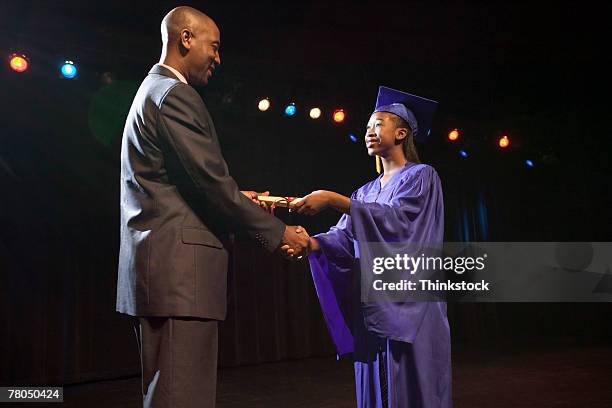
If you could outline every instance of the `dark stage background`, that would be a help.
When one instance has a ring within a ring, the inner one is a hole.
[[[232,174],[243,189],[268,190],[277,195],[302,195],[319,188],[347,194],[375,176],[373,160],[366,155],[361,139],[380,84],[430,97],[441,102],[430,143],[419,147],[423,161],[436,167],[445,187],[446,241],[610,241],[610,150],[605,32],[609,10],[566,4],[431,4],[427,2],[381,2],[358,5],[354,2],[289,3],[190,2],[216,19],[222,32],[221,67],[202,94],[214,118]],[[0,3],[0,48],[3,56],[18,51],[28,54],[32,67],[24,74],[13,73],[3,61],[0,76],[0,385],[64,384],[138,374],[137,346],[128,319],[114,313],[118,235],[118,190],[120,138],[125,116],[140,81],[159,57],[159,21],[177,3],[162,1],[153,3],[108,1],[102,3],[4,1]],[[270,257],[240,238],[232,254],[228,320],[222,325],[220,364],[227,366],[334,354],[310,279],[307,265]],[[452,304],[449,309],[453,341],[474,346],[506,341],[611,342],[610,304]],[[283,118],[279,106],[293,98],[301,106],[317,103],[327,113],[336,106],[347,110],[347,121],[340,126],[327,119]],[[310,233],[323,232],[339,218],[332,211],[310,219],[277,211],[286,222],[305,224]],[[56,68],[66,59],[73,59],[81,69],[78,80],[60,80]],[[471,153],[466,160],[457,155],[459,147],[444,140],[447,132],[456,126],[464,132],[461,146]],[[495,137],[505,132],[513,138],[510,150],[502,152],[495,148]],[[255,106],[261,96],[272,97],[273,110],[260,114]],[[359,136],[358,144],[348,141],[349,131]],[[523,165],[527,157],[537,162],[533,169]]]

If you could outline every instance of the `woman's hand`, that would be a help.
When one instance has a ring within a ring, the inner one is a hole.
[[[300,214],[310,215],[314,215],[330,206],[330,202],[331,192],[323,190],[317,190],[305,196],[300,200],[296,203],[291,205],[291,210],[296,212]]]
[[[330,207],[347,215],[350,211],[350,198],[331,191],[317,190],[300,199],[296,200],[295,204],[291,204],[289,208],[290,211],[296,211],[300,214],[313,215],[329,207]]]
[[[310,252],[317,252],[321,250],[320,244],[319,243],[317,239],[313,237],[309,237],[308,250]]]

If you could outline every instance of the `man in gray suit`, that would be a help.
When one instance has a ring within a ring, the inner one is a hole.
[[[228,254],[224,246],[229,232],[243,231],[271,252],[283,247],[287,256],[300,256],[307,246],[308,234],[300,227],[287,226],[255,204],[257,193],[240,191],[230,174],[221,152],[213,122],[202,99],[191,85],[206,85],[219,63],[220,32],[215,23],[207,15],[188,7],[180,7],[171,11],[162,21],[162,52],[160,63],[154,66],[139,88],[126,121],[121,150],[121,239],[117,294],[117,311],[139,318],[136,328],[142,363],[144,407],[214,407],[217,363],[217,321],[225,319]]]

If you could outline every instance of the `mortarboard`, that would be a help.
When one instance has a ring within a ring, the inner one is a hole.
[[[387,112],[392,113],[402,118],[409,124],[415,140],[421,143],[426,141],[430,132],[434,114],[436,110],[438,102],[383,86],[380,86],[374,112]]]

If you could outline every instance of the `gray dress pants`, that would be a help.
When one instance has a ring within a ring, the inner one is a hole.
[[[218,340],[218,328],[216,320],[173,317],[138,317],[134,326],[141,358],[143,404],[143,408],[214,408],[216,394]]]

